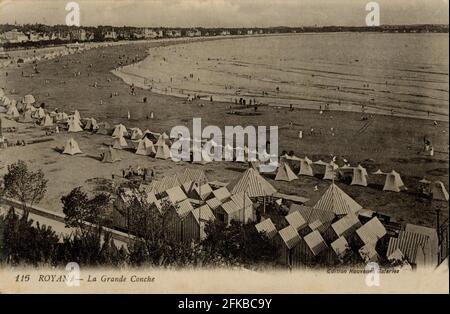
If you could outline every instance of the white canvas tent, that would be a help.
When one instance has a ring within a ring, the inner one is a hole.
[[[298,178],[291,169],[287,163],[283,162],[282,162],[278,168],[278,170],[275,179],[277,181],[287,181],[289,182],[298,179]]]
[[[110,146],[109,149],[102,154],[102,162],[105,163],[111,163],[116,162],[121,160],[117,155],[115,150]]]
[[[167,145],[170,138],[169,137],[166,133],[162,133],[159,137],[155,145],[158,146],[160,146]]]
[[[77,154],[81,154],[82,152],[79,147],[78,143],[72,138],[68,140],[64,148],[63,154],[73,155]]]
[[[75,119],[78,119],[76,120],[81,121],[81,117],[79,111],[77,110],[75,110],[73,115]]]
[[[300,159],[300,170],[298,174],[298,175],[311,176],[311,177],[314,176],[312,166],[313,162],[307,157]]]
[[[84,129],[87,130],[95,131],[99,129],[99,126],[97,122],[94,118],[88,118],[85,125]]]
[[[30,95],[25,95],[22,100],[23,103],[27,104],[31,104],[35,103],[35,99],[34,96],[29,94]]]
[[[29,123],[33,122],[32,116],[32,112],[29,110],[25,112],[24,112],[22,116],[19,119],[20,122],[25,123]]]
[[[129,129],[131,130],[131,139],[132,141],[136,141],[140,140],[143,136],[143,133],[141,129],[137,128],[133,128]]]
[[[358,167],[353,168],[353,173],[351,185],[354,185],[367,186],[368,184],[367,178],[368,180],[368,174],[366,169],[360,165],[358,165]]]
[[[117,125],[116,125],[113,132],[112,137],[117,138],[119,138],[125,136],[127,134],[127,130],[126,128],[123,124],[119,124]]]
[[[449,195],[444,185],[441,181],[436,181],[432,183],[431,191],[432,191],[433,200],[446,201],[450,200],[449,199]]]
[[[83,131],[83,130],[80,125],[80,122],[73,119],[68,122],[69,128],[68,127],[68,132],[79,132]]]
[[[116,149],[121,149],[128,148],[128,144],[124,137],[122,136],[120,137],[115,139],[113,144],[113,148]]]
[[[383,188],[383,191],[388,191],[399,192],[406,189],[406,188],[400,176],[400,174],[393,170],[392,172],[387,174],[385,184]]]
[[[46,115],[42,122],[42,126],[45,127],[49,127],[53,126],[53,122],[52,118],[48,115]]]
[[[165,143],[161,145],[159,145],[158,144],[157,149],[156,156],[155,157],[159,159],[166,159],[170,158],[171,154],[170,153],[170,148]]]
[[[17,107],[15,105],[11,105],[8,109],[7,113],[5,114],[13,118],[18,118],[20,117],[20,113],[18,111]]]
[[[146,156],[155,155],[156,153],[155,148],[152,142],[146,137],[144,137],[144,138],[140,140],[137,147],[136,152],[137,155],[142,155]]]

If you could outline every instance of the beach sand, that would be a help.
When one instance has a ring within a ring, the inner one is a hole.
[[[448,190],[448,123],[434,125],[433,121],[380,115],[371,116],[368,120],[362,122],[360,113],[329,111],[321,115],[317,110],[308,110],[271,107],[260,107],[257,115],[249,115],[253,110],[238,107],[233,109],[248,115],[227,114],[230,103],[213,102],[199,100],[189,103],[180,98],[152,93],[148,90],[136,89],[136,95],[131,95],[129,86],[110,72],[118,67],[120,61],[131,64],[145,57],[148,49],[162,43],[143,43],[130,45],[94,49],[80,54],[62,57],[58,60],[38,62],[39,73],[31,77],[21,77],[22,70],[27,76],[33,72],[33,64],[25,64],[18,68],[9,68],[1,74],[1,84],[8,96],[18,99],[25,94],[33,94],[39,103],[44,102],[47,109],[58,108],[67,112],[77,109],[83,118],[91,117],[112,123],[122,122],[128,127],[138,127],[156,132],[170,132],[171,127],[178,125],[191,126],[193,117],[201,117],[203,126],[216,125],[222,129],[226,125],[275,125],[279,127],[279,150],[293,150],[297,156],[330,161],[332,155],[343,156],[353,165],[361,163],[371,172],[380,168],[384,171],[395,170],[400,173],[409,191],[400,193],[382,192],[382,178],[373,175],[369,176],[370,187],[360,187],[339,183],[340,187],[364,207],[389,215],[401,222],[408,222],[435,227],[435,213],[433,207],[416,193],[419,180],[425,176],[429,180],[442,180]],[[96,159],[106,144],[112,141],[110,137],[83,132],[76,134],[61,133],[53,136],[54,141],[0,150],[0,176],[6,172],[6,165],[20,159],[28,161],[32,169],[42,168],[49,181],[48,192],[39,206],[61,212],[60,198],[73,188],[82,185],[94,191],[102,188],[98,181],[111,180],[111,174],[121,175],[121,169],[131,165],[153,168],[158,179],[181,170],[186,166],[204,168],[209,179],[229,182],[245,170],[245,165],[228,162],[218,162],[203,166],[152,159],[124,151],[118,152],[123,161],[112,164],[103,164]],[[273,181],[269,176],[269,181],[282,192],[295,194],[309,198],[312,205],[318,200],[330,183],[318,178],[303,178],[289,183]],[[45,135],[40,127],[33,128],[28,125],[18,124],[19,134],[5,133],[6,138],[13,140],[20,138],[28,139],[41,137]],[[71,157],[59,153],[53,148],[62,146],[71,137],[75,138],[84,154]],[[435,157],[420,155],[425,134],[432,140],[435,150]],[[448,204],[443,204],[443,216],[448,218]],[[304,138],[299,141],[297,133],[304,130]],[[153,111],[154,120],[145,119]],[[127,120],[127,111],[131,112],[131,119]],[[308,135],[311,128],[315,130],[313,135]],[[111,93],[120,93],[110,98]],[[313,190],[317,184],[318,192]],[[78,71],[82,75],[74,76]],[[142,102],[147,97],[147,103]]]

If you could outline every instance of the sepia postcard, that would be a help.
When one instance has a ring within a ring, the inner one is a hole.
[[[62,293],[228,294],[373,293],[448,293],[449,203],[449,0],[59,0],[0,0],[0,293]],[[270,308],[271,299],[254,299],[221,304],[230,308]],[[195,306],[186,298],[178,308]]]

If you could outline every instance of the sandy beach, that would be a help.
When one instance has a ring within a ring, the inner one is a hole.
[[[297,108],[361,112],[436,120],[448,122],[448,62],[445,54],[448,38],[443,34],[383,34],[331,33],[317,34],[309,33],[262,37],[251,37],[229,40],[192,43],[153,48],[148,51],[149,56],[139,62],[118,69],[113,72],[126,82],[161,94],[178,96],[184,99],[191,95],[202,95],[206,101],[212,96],[214,100],[234,103],[242,97],[248,105],[251,100],[261,104],[287,107],[291,105]]]
[[[174,125],[185,125],[192,128],[192,117],[201,117],[203,125],[216,125],[223,129],[224,125],[278,125],[280,150],[293,150],[297,156],[330,161],[333,155],[344,157],[353,165],[362,164],[370,173],[379,169],[390,171],[394,169],[401,174],[408,191],[400,193],[382,192],[382,179],[372,175],[369,179],[369,187],[360,187],[339,183],[340,187],[364,207],[390,215],[400,222],[408,222],[435,227],[435,212],[417,192],[418,182],[421,178],[443,181],[448,190],[448,124],[426,119],[418,119],[384,115],[369,115],[367,120],[361,120],[361,113],[352,112],[326,111],[322,114],[317,110],[295,108],[291,112],[287,108],[275,106],[260,106],[256,115],[250,115],[254,108],[244,108],[229,102],[210,102],[203,99],[186,102],[183,98],[153,92],[145,89],[137,88],[134,96],[130,92],[130,86],[111,72],[121,66],[132,64],[144,60],[150,48],[172,45],[176,42],[143,43],[93,49],[80,54],[65,56],[55,60],[44,60],[37,63],[39,73],[33,75],[33,64],[27,64],[8,68],[1,72],[1,85],[9,97],[19,100],[23,95],[33,94],[38,104],[44,103],[47,110],[59,109],[69,113],[77,109],[83,118],[91,117],[114,124],[121,122],[128,127],[138,127],[156,132],[169,132]],[[128,151],[119,151],[122,161],[112,164],[103,164],[97,158],[111,141],[111,137],[83,132],[75,134],[62,133],[51,136],[53,141],[0,150],[0,176],[6,172],[6,165],[20,159],[27,161],[33,169],[43,169],[50,182],[46,196],[39,206],[61,212],[60,198],[73,188],[82,185],[95,191],[101,190],[113,174],[120,176],[121,170],[129,165],[154,168],[156,179],[181,171],[186,166],[204,168],[209,179],[229,182],[245,169],[246,165],[227,162],[214,163],[203,166],[154,159],[136,155]],[[330,183],[319,178],[301,178],[290,183],[274,181],[269,175],[269,181],[283,193],[293,193],[309,198],[312,205],[318,200]],[[46,135],[42,128],[10,121],[1,115],[5,125],[17,126],[19,132],[3,134],[9,140],[42,138]],[[84,154],[73,157],[59,154],[54,147],[62,147],[71,136],[76,140]],[[432,140],[436,153],[432,157],[421,154],[424,135]],[[304,130],[305,136],[300,140],[297,133]],[[230,108],[242,114],[229,114]],[[442,215],[448,217],[448,205]],[[153,119],[146,119],[151,112],[155,115]],[[315,134],[308,134],[312,127]]]

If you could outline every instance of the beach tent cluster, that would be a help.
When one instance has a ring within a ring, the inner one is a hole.
[[[313,267],[320,263],[328,265],[338,265],[349,261],[354,264],[366,264],[370,262],[379,262],[384,259],[394,266],[399,266],[403,269],[437,266],[437,261],[439,250],[436,229],[413,225],[408,225],[398,233],[392,233],[388,232],[391,220],[384,217],[379,217],[375,212],[365,209],[333,182],[313,207],[293,203],[283,221],[277,222],[278,228],[269,216],[263,219],[255,225],[256,230],[268,241],[274,243],[279,250],[279,262],[284,265],[293,268]]]
[[[367,169],[360,164],[356,166],[351,166],[347,163],[341,166],[336,163],[335,158],[329,162],[325,162],[321,160],[313,161],[306,156],[303,158],[296,157],[295,155],[288,155],[286,154],[280,157],[280,162],[277,169],[275,180],[280,181],[292,181],[298,179],[299,176],[305,176],[314,177],[314,165],[324,167],[322,180],[335,180],[338,181],[340,177],[351,176],[351,181],[350,185],[355,185],[367,187],[369,183],[369,175]],[[379,170],[373,173],[373,175],[385,176],[385,182],[383,187],[383,191],[401,192],[407,189],[399,173],[394,170],[390,172],[383,172]],[[297,175],[292,169],[299,169]]]
[[[124,204],[129,204],[134,199],[160,211],[169,209],[168,235],[181,242],[200,241],[206,237],[205,227],[207,222],[217,220],[228,225],[233,221],[238,221],[247,223],[255,220],[254,203],[245,192],[234,192],[224,185],[218,185],[208,180],[204,171],[200,169],[187,168],[182,171],[170,176],[165,176],[159,180],[154,180],[149,184],[142,184],[138,189],[124,189],[118,198],[119,208]],[[114,211],[113,216],[114,224],[118,227],[126,227],[128,217],[122,212]]]
[[[78,44],[78,43],[67,45],[62,46],[54,47],[47,52],[41,55],[35,55],[24,57],[14,57],[9,59],[1,60],[0,63],[1,66],[7,66],[12,64],[23,63],[32,63],[37,61],[46,60],[51,60],[74,54],[78,54],[91,49],[108,46],[119,45],[124,43],[93,43],[91,42],[89,43]]]

